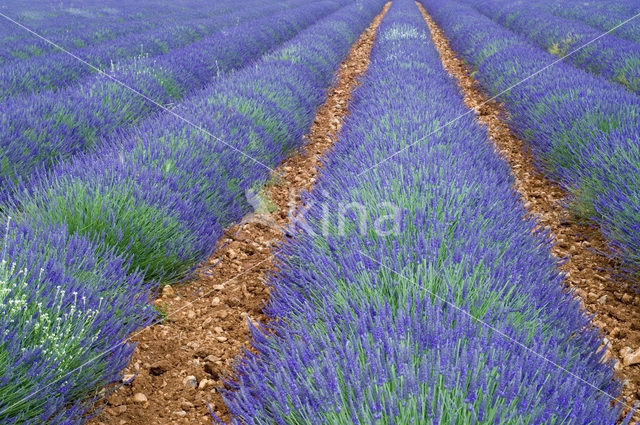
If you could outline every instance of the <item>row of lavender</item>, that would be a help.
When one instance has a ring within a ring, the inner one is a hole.
[[[82,414],[104,385],[117,380],[133,349],[124,338],[154,318],[148,299],[154,285],[183,276],[210,253],[225,226],[241,218],[251,208],[244,196],[245,190],[268,180],[270,170],[301,142],[312,122],[315,108],[320,104],[338,66],[351,45],[383,5],[380,0],[354,2],[325,18],[255,64],[207,87],[176,110],[216,135],[217,139],[174,118],[151,119],[130,136],[55,168],[19,197],[9,212],[13,217],[2,240],[2,265],[0,269],[0,390],[0,423],[83,423]]]
[[[268,311],[273,320],[264,334],[254,328],[256,354],[247,352],[225,397],[237,424],[491,424],[572,423],[615,424],[618,414],[606,393],[618,393],[610,365],[600,364],[599,339],[582,314],[578,303],[566,293],[547,244],[513,193],[509,167],[497,157],[485,133],[464,106],[457,86],[444,70],[425,23],[413,0],[395,0],[379,28],[367,77],[356,92],[350,116],[307,204],[311,206],[295,237],[279,254],[282,267],[271,280],[274,289]],[[426,135],[425,140],[385,162],[374,165]],[[438,129],[445,122],[454,124]]]
[[[220,30],[196,42],[158,57],[139,61],[118,71],[117,76],[127,87],[101,75],[97,75],[78,85],[56,92],[48,92],[6,102],[0,116],[0,198],[5,202],[12,184],[61,160],[69,159],[78,153],[98,148],[114,135],[118,137],[123,131],[150,116],[164,112],[157,104],[169,107],[200,90],[216,78],[232,70],[246,66],[274,47],[291,38],[304,28],[339,8],[345,1],[326,0],[266,14],[256,19],[249,19],[235,26],[233,31]],[[299,0],[284,0],[284,4],[301,4]],[[156,103],[151,102],[128,88],[133,88]]]
[[[640,267],[640,139],[640,98],[619,86],[585,72],[563,62],[553,64],[558,58],[533,45],[526,39],[496,24],[473,8],[454,1],[424,0],[423,5],[449,38],[453,46],[476,70],[476,77],[483,87],[502,101],[509,112],[510,125],[532,149],[540,167],[555,181],[568,191],[572,208],[580,217],[593,220],[612,243],[618,256],[634,270]]]
[[[221,12],[210,17],[193,19],[187,18],[194,13],[190,9],[183,15],[176,16],[172,19],[167,16],[161,28],[144,33],[134,32],[122,37],[87,49],[79,48],[67,50],[94,66],[94,68],[82,64],[75,58],[64,52],[58,51],[54,54],[41,56],[21,63],[11,63],[0,67],[0,100],[5,100],[15,97],[23,97],[30,94],[59,90],[73,84],[86,84],[89,77],[97,75],[95,67],[116,77],[130,68],[143,69],[153,63],[156,56],[165,55],[155,59],[162,64],[167,62],[167,56],[185,54],[182,50],[177,50],[212,35],[219,36],[219,32],[223,30],[234,32],[237,26],[251,20],[260,18],[295,7],[304,5],[302,1],[276,2],[269,0],[252,0],[244,3],[242,8],[235,8],[225,13]],[[232,2],[228,1],[225,5],[229,6]],[[228,6],[220,9],[227,10]]]
[[[615,36],[635,42],[640,42],[640,27],[637,18],[623,25],[624,22],[640,13],[640,4],[635,0],[620,0],[598,1],[569,0],[565,1],[553,0],[536,0],[535,4],[548,11],[554,14],[565,18],[578,20],[604,32],[610,31]]]
[[[109,1],[96,4],[84,1],[80,9],[58,6],[51,10],[52,2],[24,5],[12,0],[6,3],[1,12],[65,48],[80,52],[84,49],[91,48],[133,33],[140,33],[153,30],[170,22],[186,22],[232,11],[231,7],[223,2],[212,9],[203,8],[204,2],[194,2],[195,8],[187,8],[176,5],[160,4],[155,0],[145,0],[134,3],[123,4],[119,2]],[[6,24],[0,30],[0,65],[15,62],[20,62],[55,52],[54,48],[20,28]],[[49,7],[47,11],[37,9],[40,5]],[[36,12],[38,20],[30,17]]]
[[[581,22],[556,16],[540,9],[536,2],[529,2],[501,0],[464,0],[460,2],[470,5],[484,15],[511,30],[528,38],[555,56],[565,57],[576,66],[620,84],[635,92],[640,94],[640,44],[606,34]],[[638,26],[639,17],[638,21],[628,24]]]
[[[138,3],[125,5],[121,3],[116,4],[90,0],[83,2],[81,7],[75,7],[69,4],[50,2],[39,2],[35,3],[30,1],[11,0],[1,3],[0,8],[1,12],[43,34],[54,38],[61,37],[70,26],[79,29],[83,28],[89,31],[89,38],[93,32],[97,34],[98,28],[95,24],[108,26],[111,21],[120,20],[120,12],[129,16],[128,22],[143,22],[146,17],[145,13],[154,0],[142,0]],[[35,41],[17,27],[4,24],[0,29],[0,45],[3,49],[15,43],[19,44],[25,41]],[[168,7],[163,7],[164,12],[169,12],[174,8]],[[178,8],[184,4],[184,0],[178,4]]]

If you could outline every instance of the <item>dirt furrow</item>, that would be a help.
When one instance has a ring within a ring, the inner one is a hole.
[[[318,110],[305,146],[279,165],[267,186],[252,199],[257,211],[242,222],[226,231],[213,255],[202,268],[197,271],[194,279],[184,284],[165,288],[155,304],[167,317],[162,323],[150,327],[135,338],[138,347],[125,374],[126,383],[107,399],[103,411],[91,421],[94,425],[206,424],[212,421],[208,404],[223,421],[230,417],[218,389],[222,386],[221,377],[231,371],[230,365],[249,343],[247,320],[265,322],[262,308],[268,299],[269,289],[265,284],[265,275],[273,266],[272,248],[286,237],[281,229],[290,222],[289,211],[300,205],[299,192],[312,189],[322,159],[329,151],[347,113],[352,91],[367,68],[377,29],[390,4],[388,3],[352,47],[346,60],[341,64],[336,82],[330,90],[326,101]]]
[[[606,242],[598,231],[592,227],[576,222],[563,204],[566,193],[536,170],[530,153],[522,142],[513,134],[505,123],[506,111],[498,102],[492,101],[471,76],[471,69],[453,51],[447,39],[422,6],[417,4],[429,26],[432,38],[441,57],[445,69],[455,78],[463,93],[465,104],[474,111],[479,122],[485,125],[496,150],[509,164],[516,181],[515,187],[528,211],[539,220],[541,226],[548,228],[556,242],[551,252],[559,259],[559,267],[566,275],[566,283],[573,288],[589,314],[593,315],[593,323],[604,332],[609,343],[607,358],[614,359],[616,373],[624,383],[622,394],[626,405],[633,406],[640,396],[640,298],[629,282],[616,275],[617,264],[603,254],[608,250]],[[635,420],[640,419],[640,414],[636,414]],[[625,406],[625,414],[630,410]]]

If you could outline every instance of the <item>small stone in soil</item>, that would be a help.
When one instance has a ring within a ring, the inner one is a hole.
[[[183,384],[187,387],[193,388],[197,388],[198,384],[197,378],[194,376],[190,376],[192,375],[188,376],[183,380]]]
[[[136,393],[133,398],[134,402],[137,403],[144,403],[148,401],[148,400],[145,394],[141,393]]]
[[[625,366],[640,364],[640,348],[633,352],[629,353],[625,356],[623,361]]]
[[[180,417],[184,417],[186,416],[186,412],[183,410],[179,411],[174,411],[173,414]]]

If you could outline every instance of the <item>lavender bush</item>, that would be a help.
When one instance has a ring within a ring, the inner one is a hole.
[[[118,4],[88,0],[83,2],[81,7],[74,7],[68,4],[52,2],[35,2],[11,0],[4,2],[0,6],[0,12],[44,35],[64,44],[70,29],[84,30],[84,34],[76,36],[84,42],[99,41],[103,36],[110,37],[129,25],[145,28],[160,18],[152,13],[156,11],[169,15],[176,12],[186,12],[185,1],[175,2],[173,6],[160,5],[154,0],[125,4]],[[16,26],[12,25],[3,25],[0,29],[0,51],[2,51],[0,63],[10,59],[19,60],[31,55],[47,54],[46,50],[37,51],[38,48],[47,49],[44,45],[37,41],[33,36]],[[35,51],[20,49],[32,45]],[[71,47],[76,37],[72,37],[69,41]],[[101,27],[107,31],[100,31]],[[123,22],[126,18],[127,23]]]
[[[469,4],[481,13],[509,29],[528,38],[552,54],[561,58],[567,56],[567,60],[576,66],[620,84],[637,93],[640,92],[640,45],[611,35],[603,35],[602,31],[594,29],[583,23],[555,16],[536,7],[536,3],[514,2],[500,0],[496,1],[478,0],[464,0],[460,2]]]
[[[640,151],[637,144],[640,139],[640,98],[617,85],[561,62],[549,67],[558,58],[532,45],[524,38],[499,26],[474,9],[454,1],[424,0],[422,3],[452,42],[452,46],[475,68],[475,76],[486,90],[498,96],[510,113],[510,125],[531,148],[542,170],[569,192],[572,207],[579,217],[592,220],[599,225],[605,237],[611,241],[619,258],[623,260],[632,271],[640,268]],[[544,68],[544,72],[528,77]],[[511,88],[527,78],[525,82]]]
[[[535,2],[547,10],[556,15],[570,19],[583,22],[591,26],[604,32],[609,31],[616,37],[623,38],[635,42],[640,42],[640,27],[637,20],[631,21],[624,25],[619,25],[640,12],[640,5],[634,0],[598,1],[593,1],[571,0],[567,1],[547,0],[538,0]]]
[[[174,17],[179,21],[145,33],[130,33],[125,37],[96,46],[86,46],[79,42],[80,48],[68,48],[66,49],[99,69],[117,77],[121,73],[129,68],[143,68],[152,64],[154,59],[148,59],[161,55],[157,60],[162,63],[173,55],[192,55],[194,50],[184,47],[211,36],[220,37],[226,30],[232,32],[237,25],[268,16],[304,5],[301,1],[284,1],[262,0],[248,2],[228,13],[220,13],[211,17],[188,20],[188,15]],[[88,77],[94,76],[92,84],[99,80],[104,80],[104,76],[95,78],[96,70],[81,63],[75,58],[63,52],[58,51],[53,55],[41,55],[35,59],[21,63],[11,63],[0,67],[0,100],[6,100],[15,96],[22,97],[31,94],[59,90],[73,84],[85,84]],[[50,92],[48,96],[54,95]],[[206,9],[205,5],[200,6]]]
[[[10,214],[15,217],[1,243],[4,262],[0,268],[0,295],[4,301],[0,321],[0,422],[12,424],[74,424],[86,421],[84,414],[103,386],[116,380],[130,357],[132,346],[122,343],[125,337],[154,317],[147,302],[150,289],[163,282],[181,277],[212,250],[224,227],[242,217],[249,209],[243,189],[264,183],[269,178],[269,170],[183,122],[166,118],[148,121],[126,139],[115,141],[94,154],[85,154],[44,174],[18,194]],[[310,129],[316,107],[322,102],[333,75],[351,45],[382,7],[382,0],[358,2],[334,12],[256,63],[204,89],[177,110],[266,165],[274,166],[302,141],[302,135]],[[86,363],[113,347],[105,356]]]
[[[31,4],[25,7],[18,2],[7,2],[5,9],[0,11],[10,17],[66,48],[79,52],[117,40],[121,37],[135,33],[139,34],[157,29],[159,25],[177,21],[187,22],[202,19],[212,10],[215,14],[230,13],[233,9],[222,2],[220,6],[205,10],[200,3],[195,3],[200,8],[194,9],[178,5],[160,4],[154,0],[125,4],[114,2],[101,2],[102,7],[90,2],[83,2],[81,12],[72,7],[65,7],[59,3],[55,8],[49,3]],[[34,58],[49,55],[56,52],[54,48],[20,28],[7,24],[0,31],[0,65],[25,62]],[[34,12],[40,14],[39,19],[28,19]],[[38,10],[37,6],[49,6],[48,11]]]
[[[484,129],[468,114],[456,84],[443,69],[425,23],[413,0],[395,0],[379,29],[367,77],[356,91],[350,116],[307,202],[332,206],[359,203],[373,216],[386,215],[385,202],[400,207],[402,220],[397,231],[387,236],[357,226],[357,215],[344,235],[335,229],[324,237],[322,210],[310,210],[307,219],[314,232],[301,230],[279,253],[280,268],[269,282],[275,286],[267,313],[274,319],[264,333],[254,328],[256,353],[246,352],[225,395],[236,424],[577,424],[616,424],[619,411],[604,393],[618,394],[611,365],[601,363],[600,341],[572,295],[566,293],[543,234],[534,234],[534,224],[512,190],[513,181],[507,165],[496,155]],[[357,174],[426,135],[426,140],[367,172]],[[453,125],[438,130],[440,125],[458,118]]]
[[[34,424],[83,423],[82,416],[90,406],[90,402],[105,385],[116,380],[133,352],[134,346],[124,342],[125,338],[139,327],[148,324],[155,315],[149,301],[149,290],[140,272],[129,272],[129,260],[115,254],[109,249],[84,237],[70,235],[64,226],[49,226],[44,222],[26,220],[8,222],[1,241],[0,268],[0,302],[2,306],[0,322],[0,421],[4,424]]]
[[[7,102],[0,116],[0,199],[6,198],[8,185],[38,170],[51,167],[55,162],[69,158],[78,153],[98,147],[109,137],[149,116],[163,112],[160,108],[132,91],[103,76],[98,75],[84,83],[58,92],[49,92]],[[291,38],[318,19],[342,7],[339,2],[322,1],[265,17],[244,22],[227,33],[219,32],[181,49],[175,50],[159,58],[150,58],[118,70],[117,78],[160,104],[171,107],[209,84],[223,73],[246,66],[265,53]]]

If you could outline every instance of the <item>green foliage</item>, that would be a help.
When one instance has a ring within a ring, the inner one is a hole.
[[[86,235],[93,239],[102,241],[105,246],[115,247],[117,251],[131,257],[131,270],[139,269],[147,271],[146,277],[150,280],[162,280],[168,277],[182,274],[193,262],[193,258],[180,258],[166,249],[169,240],[177,246],[188,247],[193,236],[169,211],[147,204],[134,194],[131,188],[120,188],[116,190],[112,187],[97,189],[93,188],[89,189],[86,184],[77,181],[70,185],[51,189],[47,197],[48,205],[42,205],[37,199],[21,205],[23,215],[41,217],[45,223],[52,224],[64,223],[72,234]]]

